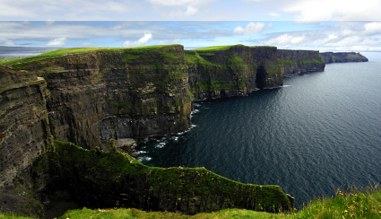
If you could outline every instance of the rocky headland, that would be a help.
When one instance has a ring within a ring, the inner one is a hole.
[[[130,139],[141,140],[148,137],[163,136],[188,129],[190,125],[191,103],[195,101],[247,95],[257,90],[282,86],[284,77],[325,70],[325,62],[318,51],[280,50],[275,47],[250,47],[241,45],[205,48],[185,51],[182,45],[169,45],[126,49],[66,49],[49,52],[38,56],[0,62],[0,203],[0,212],[12,212],[43,217],[46,211],[60,201],[75,202],[76,205],[96,208],[109,207],[134,207],[146,210],[179,211],[191,214],[228,208],[243,208],[269,212],[290,211],[293,207],[293,201],[280,187],[243,184],[229,180],[202,168],[153,168],[144,166],[127,154],[120,151],[119,146],[129,151]]]
[[[325,62],[326,63],[328,64],[333,63],[337,63],[356,62],[368,62],[368,59],[364,56],[361,54],[357,52],[322,52],[324,53],[320,53],[320,54]]]

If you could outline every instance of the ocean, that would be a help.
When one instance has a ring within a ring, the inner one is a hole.
[[[338,189],[346,190],[352,187],[363,188],[381,183],[381,53],[364,53],[371,60],[366,63],[328,64],[324,72],[313,73],[286,79],[282,88],[269,90],[262,90],[247,96],[195,103],[192,115],[192,127],[189,131],[160,139],[154,139],[138,146],[139,158],[146,165],[163,167],[176,166],[196,167],[203,166],[219,174],[241,182],[257,184],[276,184],[282,186],[286,192],[295,197],[297,209],[317,198],[333,196]]]

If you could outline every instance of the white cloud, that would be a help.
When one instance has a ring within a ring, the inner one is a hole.
[[[289,4],[284,7],[284,11],[294,14],[296,20],[299,21],[306,22],[327,21],[331,20],[342,21],[377,20],[381,20],[381,13],[378,11],[381,7],[381,1],[377,0],[360,0],[362,1],[354,0],[296,0]]]
[[[123,47],[131,47],[143,45],[147,43],[147,42],[153,38],[153,37],[152,33],[146,33],[136,41],[132,42],[128,40],[123,43]]]
[[[66,0],[59,1],[43,0],[36,0],[32,1],[28,0],[1,0],[0,3],[1,12],[0,16],[0,20],[7,21],[37,20],[72,20],[76,21],[83,20],[121,20],[121,16],[124,16],[134,8],[130,0],[106,1],[98,0],[88,1]]]
[[[238,26],[235,28],[234,28],[233,32],[237,34],[250,34],[259,33],[263,31],[265,27],[265,24],[260,22],[254,23],[255,22],[251,22],[246,25],[247,26],[241,27],[243,26]]]
[[[305,38],[305,36],[295,35],[287,34],[284,34],[280,35],[267,41],[268,46],[269,45],[282,46],[289,46],[291,43],[291,45],[300,44]]]
[[[191,4],[193,5],[205,3],[209,1],[210,0],[148,0],[152,3],[167,6],[172,6],[187,5]]]
[[[193,6],[189,6],[186,8],[185,15],[187,16],[191,16],[197,13],[198,12],[198,8],[197,8]]]
[[[137,44],[144,44],[150,40],[151,38],[152,40],[152,34],[150,33],[146,33],[140,38],[139,38],[137,42],[139,43]]]
[[[66,40],[66,38],[64,37],[59,37],[61,38],[57,38],[50,40],[47,44],[47,46],[59,47],[64,45]]]
[[[371,23],[366,23],[364,26],[365,32],[369,34],[380,33],[381,33],[381,22],[369,22]]]
[[[375,34],[374,31],[378,31],[378,25],[370,24],[375,22],[366,23],[362,22],[335,22],[335,24],[329,23],[331,25],[322,25],[324,28],[292,32],[274,33],[270,35],[260,43],[264,45],[273,45],[280,48],[297,49],[311,49],[323,51],[356,51],[361,50],[365,51],[378,50],[381,46],[381,34]],[[368,26],[368,28],[364,27]]]
[[[14,46],[15,45],[13,41],[8,39],[0,39],[0,46]]]
[[[280,15],[280,14],[275,12],[271,12],[268,14],[272,17],[279,17]]]
[[[172,18],[177,18],[190,17],[198,13],[200,5],[208,3],[211,0],[149,0],[152,4],[160,6],[162,6],[162,10],[164,11],[171,10],[163,16],[168,16]]]

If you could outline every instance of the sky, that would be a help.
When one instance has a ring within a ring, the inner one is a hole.
[[[248,45],[272,45],[280,48],[299,49],[310,49],[324,51],[381,51],[381,0],[237,0],[233,1],[223,0],[84,0],[62,0],[58,1],[44,0],[0,0],[0,46],[53,47],[129,47],[162,44],[181,44],[188,48],[221,45],[243,44]]]

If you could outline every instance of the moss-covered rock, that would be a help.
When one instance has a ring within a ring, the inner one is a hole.
[[[58,191],[64,191],[81,206],[93,208],[130,207],[148,210],[171,211],[179,211],[189,214],[194,214],[199,212],[212,211],[228,208],[243,208],[261,211],[278,212],[291,210],[292,206],[287,196],[279,186],[269,185],[265,186],[239,183],[220,176],[204,168],[189,168],[179,167],[167,168],[147,167],[128,155],[117,152],[107,153],[95,150],[87,150],[69,143],[55,142],[55,151],[48,153],[35,162],[32,172],[35,178],[45,178],[46,184],[40,192],[45,203],[47,203],[52,195],[56,195]]]

